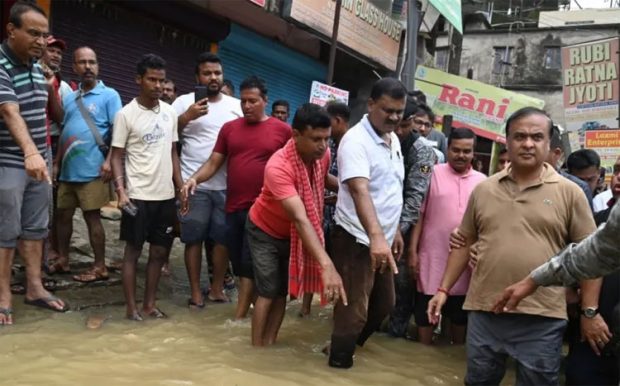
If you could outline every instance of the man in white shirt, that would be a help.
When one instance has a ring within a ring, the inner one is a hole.
[[[165,79],[165,62],[161,57],[151,54],[145,54],[138,64],[136,81],[140,87],[140,94],[116,114],[114,126],[111,161],[119,208],[123,210],[120,229],[120,239],[126,241],[122,271],[123,287],[126,303],[126,315],[129,320],[142,321],[144,316],[155,318],[166,318],[165,314],[155,306],[157,288],[163,264],[167,260],[174,237],[172,233],[176,213],[175,196],[175,186],[178,192],[182,185],[176,142],[178,141],[177,124],[177,115],[170,105],[160,100]],[[137,309],[135,296],[136,286],[136,265],[145,241],[150,244],[146,275],[145,291],[141,313]]]
[[[335,218],[336,225],[331,233],[333,261],[343,281],[349,301],[348,307],[338,302],[334,310],[334,324],[329,359],[330,367],[347,368],[353,366],[353,356],[356,344],[361,346],[379,326],[394,306],[394,275],[397,271],[395,260],[401,256],[403,245],[402,236],[398,230],[403,201],[403,186],[404,170],[403,159],[398,138],[394,132],[403,117],[407,92],[401,82],[392,78],[384,78],[374,84],[368,104],[368,114],[345,134],[340,143],[338,151],[339,188]]]
[[[196,73],[197,84],[206,88],[206,98],[197,100],[194,92],[178,97],[173,104],[178,116],[178,128],[182,146],[180,161],[183,180],[187,180],[209,159],[221,128],[226,122],[242,117],[240,101],[221,92],[223,84],[223,71],[220,59],[214,54],[207,52],[200,55],[197,60]],[[209,300],[219,302],[229,301],[224,292],[224,279],[228,265],[228,252],[226,248],[226,217],[225,213],[226,191],[226,166],[222,166],[212,178],[198,186],[194,195],[189,198],[192,210],[180,217],[181,229],[181,240],[185,245],[185,260],[192,294],[187,305],[192,308],[204,308],[204,301],[200,286],[203,242],[212,241],[214,244],[212,257],[213,265],[213,278],[208,295]]]

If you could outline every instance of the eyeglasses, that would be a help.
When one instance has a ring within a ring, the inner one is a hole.
[[[49,32],[44,32],[34,29],[30,29],[26,30],[26,33],[32,37],[32,38],[37,39],[41,38],[46,39],[51,35]]]
[[[420,126],[424,126],[428,128],[430,128],[432,125],[433,124],[429,121],[424,121],[419,119],[415,119],[413,120],[415,124]]]

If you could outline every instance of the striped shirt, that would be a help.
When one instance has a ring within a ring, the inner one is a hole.
[[[4,42],[0,47],[0,105],[6,103],[15,103],[19,105],[20,114],[24,120],[33,141],[39,152],[44,156],[46,149],[47,130],[46,123],[46,107],[48,98],[47,89],[47,83],[39,64],[33,61],[28,65],[21,62]],[[24,168],[24,154],[11,135],[5,121],[0,117],[0,167]]]

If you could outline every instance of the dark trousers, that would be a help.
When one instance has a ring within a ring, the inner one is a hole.
[[[337,367],[351,367],[356,344],[362,346],[366,341],[379,326],[392,309],[395,301],[393,272],[389,271],[382,273],[372,270],[368,246],[356,242],[355,238],[339,226],[335,226],[331,234],[332,248],[332,258],[335,266],[342,278],[348,301],[348,306],[344,306],[339,302],[334,309],[334,326],[331,339],[330,364]]]

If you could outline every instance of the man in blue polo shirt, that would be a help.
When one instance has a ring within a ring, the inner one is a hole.
[[[7,29],[7,39],[0,48],[0,182],[0,269],[0,325],[12,324],[12,301],[10,287],[11,267],[18,242],[20,253],[26,265],[27,289],[24,303],[63,312],[67,309],[65,303],[45,290],[41,281],[41,264],[43,240],[47,237],[48,213],[51,182],[44,157],[47,148],[46,107],[57,108],[59,104],[54,92],[48,93],[52,86],[46,81],[40,66],[34,60],[43,54],[49,29],[45,13],[37,6],[30,3],[18,2],[11,7]]]
[[[57,211],[56,220],[58,240],[59,258],[49,268],[50,273],[61,273],[69,271],[69,246],[72,233],[72,218],[77,207],[81,208],[89,233],[90,243],[94,252],[94,265],[88,270],[74,277],[74,281],[91,282],[108,279],[108,273],[105,264],[105,232],[101,222],[100,209],[110,201],[108,182],[111,176],[110,155],[98,142],[92,130],[96,130],[102,142],[109,144],[112,134],[112,127],[116,113],[122,108],[120,96],[114,89],[107,87],[98,78],[98,65],[96,53],[90,47],[81,47],[75,50],[73,68],[81,80],[79,89],[65,97],[63,101],[65,110],[64,127],[60,140],[58,155],[59,162]]]

